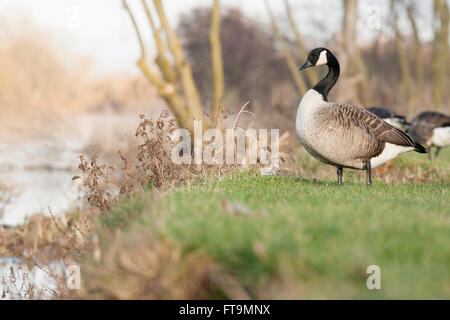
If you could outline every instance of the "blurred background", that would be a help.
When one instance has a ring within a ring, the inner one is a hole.
[[[0,224],[12,225],[21,223],[26,216],[38,212],[69,210],[75,204],[79,194],[78,185],[71,181],[78,164],[77,155],[100,155],[105,162],[114,163],[118,151],[130,144],[141,114],[156,117],[167,107],[160,91],[147,80],[136,64],[141,52],[132,21],[121,0],[70,1],[50,0],[0,0],[0,197]],[[341,78],[329,98],[362,106],[384,106],[405,115],[410,119],[420,111],[431,109],[449,114],[449,4],[448,0],[398,1],[383,0],[266,1],[242,0],[221,0],[221,37],[224,71],[224,96],[225,118],[232,116],[249,100],[249,108],[257,115],[258,127],[279,128],[295,137],[293,120],[302,95],[326,72],[326,68],[301,74],[294,69],[303,63],[309,50],[318,46],[327,47],[336,54],[341,64]],[[211,59],[209,37],[213,0],[184,0],[181,6],[180,1],[163,1],[169,23],[178,35],[199,91],[203,112],[209,115],[213,102]],[[154,38],[141,1],[131,0],[127,2],[139,26],[150,68],[157,70],[153,62],[157,55]],[[293,139],[293,146],[300,145]]]

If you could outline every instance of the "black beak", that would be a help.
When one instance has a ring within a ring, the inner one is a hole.
[[[309,58],[299,69],[300,71],[313,66],[313,65],[309,60]]]

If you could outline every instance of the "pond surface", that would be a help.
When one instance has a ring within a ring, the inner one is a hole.
[[[13,226],[22,224],[28,216],[39,213],[50,215],[49,208],[54,215],[69,211],[73,208],[81,207],[80,194],[80,180],[72,181],[72,176],[81,174],[78,169],[79,155],[84,153],[85,146],[100,144],[103,149],[112,151],[116,154],[120,147],[120,141],[124,142],[124,137],[134,136],[135,130],[139,122],[138,112],[126,113],[94,113],[77,116],[72,116],[68,119],[46,122],[44,126],[48,132],[37,134],[33,137],[24,139],[0,138],[0,184],[5,185],[14,193],[13,197],[1,213],[2,206],[0,202],[0,225]],[[37,288],[41,298],[52,298],[47,289],[57,290],[55,280],[49,277],[48,270],[64,276],[66,270],[65,266],[60,262],[55,261],[41,268],[25,266],[20,259],[12,257],[0,257],[0,299],[13,299],[24,295],[27,282],[32,284]],[[17,280],[13,282],[18,291],[13,295],[2,297],[3,290],[10,288],[11,280],[11,270],[13,270]],[[158,115],[161,109],[155,109]]]
[[[54,214],[69,210],[77,201],[79,192],[79,185],[76,181],[72,181],[72,177],[76,174],[78,161],[77,157],[80,153],[75,146],[62,145],[54,141],[39,139],[29,141],[9,143],[0,143],[0,181],[7,186],[13,194],[11,201],[6,206],[0,220],[0,224],[11,226],[22,224],[27,216],[38,213],[49,214],[49,207]]]
[[[29,267],[22,263],[21,259],[10,257],[0,257],[0,300],[23,299],[52,299],[58,291],[58,281],[63,281],[67,275],[66,269],[62,263],[57,261],[53,261],[47,265],[43,266],[35,266]],[[34,286],[32,292],[33,296],[30,296],[30,286]]]
[[[28,216],[39,213],[50,215],[49,208],[53,214],[57,215],[63,212],[70,211],[73,207],[80,206],[79,197],[80,193],[79,180],[72,181],[72,177],[78,173],[79,156],[82,152],[83,145],[87,141],[88,135],[72,135],[69,140],[67,136],[55,134],[50,136],[36,135],[36,138],[18,139],[5,137],[0,140],[0,184],[6,188],[11,197],[7,204],[0,204],[0,225],[13,226],[22,224]],[[26,266],[21,259],[14,257],[0,257],[0,299],[29,299],[27,292],[30,285],[34,286],[34,298],[43,299],[52,298],[54,290],[57,290],[57,282],[50,274],[64,275],[64,268],[61,262],[55,261],[43,266]]]
[[[38,213],[49,214],[49,207],[54,215],[79,206],[80,180],[72,181],[72,177],[80,173],[78,169],[79,155],[83,154],[86,147],[92,145],[97,146],[93,153],[100,154],[105,151],[118,156],[117,151],[128,146],[130,137],[134,137],[135,131],[140,121],[139,114],[144,113],[155,120],[164,109],[156,105],[145,112],[137,110],[118,112],[94,112],[63,117],[45,117],[39,121],[40,126],[35,135],[29,134],[24,138],[14,138],[0,136],[0,185],[5,184],[13,189],[15,196],[5,209],[2,216],[0,207],[0,225],[14,226],[23,223],[26,217]]]

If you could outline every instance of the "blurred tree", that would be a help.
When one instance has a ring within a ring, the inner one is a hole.
[[[290,4],[288,0],[284,0],[285,8],[289,23],[290,27],[294,34],[295,40],[300,57],[301,61],[306,61],[307,55],[308,57],[308,52],[305,48],[296,22],[294,18]],[[309,68],[306,72],[309,82],[311,86],[317,83],[319,79],[318,78],[317,69]]]
[[[285,39],[281,33],[276,22],[276,20],[268,4],[267,0],[264,1],[270,19],[273,32],[280,45],[288,67],[292,77],[299,92],[302,97],[308,89],[306,84],[301,74],[298,70],[299,65],[296,61],[287,44]]]
[[[407,15],[410,22],[413,33],[413,50],[409,50],[410,54],[410,60],[415,61],[416,81],[416,89],[414,94],[416,95],[418,99],[421,99],[420,104],[423,104],[424,92],[425,76],[423,59],[423,55],[422,44],[420,39],[418,26],[416,21],[417,9],[416,5],[413,1],[409,1],[406,5]],[[414,107],[413,112],[415,114],[417,110],[417,102]]]
[[[220,4],[218,0],[215,0],[211,17],[211,25],[209,37],[211,48],[211,54],[213,78],[213,88],[214,86],[213,94],[212,115],[211,119],[216,127],[222,128],[222,124],[224,109],[223,103],[224,89],[224,74],[222,50],[220,34],[221,34],[221,21]]]
[[[346,89],[341,91],[340,96],[345,95],[345,97],[340,97],[345,101],[356,103],[368,104],[371,98],[366,67],[357,43],[356,25],[358,20],[358,0],[343,0],[344,11],[341,44],[340,60],[342,65],[341,71],[343,76],[339,86]]]
[[[186,57],[177,34],[171,27],[167,19],[163,5],[162,0],[153,0],[153,4],[162,29],[157,27],[153,18],[151,10],[147,4],[146,0],[142,0],[142,4],[145,10],[156,44],[157,54],[155,61],[159,69],[159,73],[152,70],[147,63],[147,58],[145,48],[139,28],[133,14],[128,5],[126,0],[123,0],[123,4],[130,17],[136,32],[141,51],[141,55],[137,64],[144,74],[157,89],[160,95],[165,101],[174,114],[180,127],[187,128],[192,133],[194,129],[194,120],[202,121],[204,130],[211,126],[216,126],[219,122],[205,118],[203,112],[203,108],[197,86],[194,80],[192,68]],[[223,91],[223,87],[220,85],[221,61],[216,61],[221,59],[220,49],[220,41],[217,41],[218,35],[220,31],[220,18],[216,19],[220,11],[220,4],[218,0],[215,0],[214,7],[215,14],[213,17],[214,21],[213,28],[210,33],[210,42],[211,50],[214,54],[214,61],[213,66],[216,80],[214,85],[215,95],[220,102]],[[221,113],[214,108],[221,108],[220,103],[213,105],[213,112],[218,117]]]
[[[435,17],[434,22],[434,34],[432,58],[432,94],[434,106],[435,108],[440,109],[443,101],[444,87],[448,85],[446,79],[448,76],[448,65],[449,45],[448,41],[449,35],[449,6],[447,0],[434,0],[434,13]]]
[[[401,88],[403,97],[405,97],[409,106],[415,108],[416,102],[416,94],[413,82],[411,71],[409,64],[407,51],[405,50],[403,37],[399,29],[398,24],[398,13],[399,7],[395,4],[401,4],[393,0],[390,1],[391,15],[391,26],[394,32],[394,43],[401,69]]]
[[[288,71],[282,57],[277,52],[274,37],[255,22],[243,16],[239,9],[229,8],[222,13],[221,22],[221,40],[223,56],[224,79],[227,92],[225,99],[227,104],[240,103],[250,100],[252,102],[251,107],[269,105],[273,95],[279,85],[286,82],[286,75]],[[182,15],[177,29],[188,59],[193,67],[195,80],[198,85],[204,105],[213,104],[215,99],[211,94],[211,85],[214,79],[211,68],[204,68],[211,64],[211,52],[209,48],[208,33],[211,26],[211,8],[196,8],[192,12]]]

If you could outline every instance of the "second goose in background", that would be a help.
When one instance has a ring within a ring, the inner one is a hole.
[[[368,107],[367,110],[371,112],[389,124],[401,130],[405,130],[406,126],[410,124],[407,121],[405,116],[399,114],[389,109],[381,107],[374,106],[372,107]]]
[[[435,155],[435,159],[436,159],[441,149],[450,145],[450,116],[438,112],[430,111],[426,111],[417,115],[411,122],[411,124],[408,129],[408,134],[416,141],[424,145],[429,149],[434,145],[437,149]],[[431,152],[429,155],[431,160]]]
[[[304,95],[299,105],[296,120],[296,131],[301,143],[310,154],[321,161],[337,168],[338,184],[342,185],[343,168],[366,170],[366,185],[372,185],[371,168],[377,167],[394,158],[399,154],[413,150],[422,153],[428,152],[425,148],[411,139],[406,133],[392,126],[367,110],[353,105],[327,101],[328,94],[337,81],[340,73],[340,66],[335,56],[327,48],[316,48],[309,53],[307,60],[300,70],[315,66],[328,65],[328,74]]]

